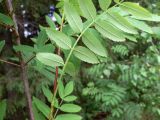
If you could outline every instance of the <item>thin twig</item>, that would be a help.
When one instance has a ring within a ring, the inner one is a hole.
[[[29,89],[29,85],[27,73],[27,69],[25,65],[24,58],[23,60],[22,54],[21,52],[17,52],[19,59],[21,67],[22,72],[21,70],[22,80],[23,80],[25,93],[27,100],[29,110],[29,114],[30,120],[34,120],[33,110],[32,106],[32,102],[31,95]],[[21,42],[18,30],[18,25],[15,13],[14,14],[13,9],[12,0],[6,0],[6,4],[8,8],[9,12],[10,13],[11,13],[14,24],[15,30],[15,34],[17,38],[16,37],[16,41],[17,45],[21,45]]]
[[[25,62],[25,66],[29,64],[28,63],[34,59],[35,57],[35,55],[32,55],[34,56],[30,56],[32,57],[30,58]]]
[[[9,64],[17,67],[22,67],[20,65],[12,62],[1,59],[0,60],[1,62]]]

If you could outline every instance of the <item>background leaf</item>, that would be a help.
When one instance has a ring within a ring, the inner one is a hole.
[[[50,29],[46,29],[47,34],[49,38],[55,42],[58,46],[64,49],[70,49],[72,44],[70,38],[66,35],[63,33],[62,32]]]
[[[1,13],[0,14],[0,22],[1,22],[7,25],[13,26],[14,24],[14,23],[10,17]]]
[[[51,91],[50,92],[49,88],[47,88],[44,86],[43,85],[42,89],[45,96],[46,98],[47,96],[47,100],[51,103],[53,95]]]
[[[50,112],[50,108],[44,103],[42,101],[35,97],[33,97],[33,102],[36,106],[39,111],[42,112],[45,117],[49,117],[48,116]]]
[[[1,52],[5,44],[5,43],[4,39],[3,41],[0,41],[0,52]]]
[[[1,102],[0,100],[0,120],[4,120],[6,113],[7,105],[7,101],[6,100],[2,100]]]
[[[145,17],[149,17],[150,18],[151,17],[151,13],[144,8],[140,6],[138,5],[140,4],[129,2],[123,2],[120,7],[123,9],[125,10],[123,11],[126,11],[133,15],[133,16],[142,18]]]

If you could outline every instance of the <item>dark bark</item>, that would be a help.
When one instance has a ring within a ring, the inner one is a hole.
[[[34,118],[32,106],[32,101],[30,92],[29,87],[29,85],[27,73],[27,69],[25,65],[25,63],[23,59],[22,54],[23,53],[19,52],[16,54],[18,55],[21,67],[21,74],[24,85],[24,89],[27,100],[27,102],[29,110],[29,114],[30,120],[34,120]],[[21,42],[18,30],[18,26],[16,16],[14,12],[13,11],[12,0],[6,0],[6,3],[9,11],[11,15],[14,22],[15,31],[14,32],[16,36],[16,43],[17,45],[21,45]]]

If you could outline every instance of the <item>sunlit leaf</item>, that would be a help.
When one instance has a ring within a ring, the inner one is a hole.
[[[75,9],[73,5],[67,2],[64,2],[64,10],[66,17],[67,20],[72,29],[77,33],[80,33],[82,31],[83,27],[82,21],[80,17]]]
[[[105,37],[117,42],[121,42],[126,40],[125,39],[123,33],[115,28],[109,23],[105,21],[104,21],[100,20],[102,21],[97,21],[95,26],[98,31]]]
[[[112,1],[113,0],[98,0],[99,2],[99,4],[102,10],[106,10],[110,5]]]
[[[70,95],[73,91],[74,87],[74,85],[73,81],[69,81],[71,82],[67,83],[67,85],[66,85],[64,90],[65,94],[65,96],[66,96]]]
[[[134,34],[138,34],[137,30],[132,26],[133,25],[129,23],[126,19],[116,12],[109,12],[106,16],[106,21],[111,22],[109,23],[113,23],[111,24],[117,27],[117,28],[127,33]]]
[[[134,26],[139,29],[148,33],[153,34],[153,32],[150,26],[145,23],[145,22],[134,19],[130,18],[128,18],[128,21]]]
[[[63,104],[60,108],[60,110],[64,112],[68,112],[75,113],[80,111],[81,109],[81,107],[77,105],[73,104]]]
[[[64,101],[69,102],[75,101],[77,98],[76,96],[70,95],[72,96],[68,96],[64,98]]]
[[[74,50],[73,54],[78,58],[83,61],[94,64],[96,63],[100,63],[99,62],[97,58],[94,53],[93,53],[88,49],[84,47],[80,46],[77,46]]]
[[[96,16],[96,9],[92,1],[93,0],[78,0],[82,13],[85,18],[92,20],[94,20]]]
[[[83,43],[92,51],[96,54],[101,56],[106,57],[107,56],[105,48],[101,43],[99,39],[95,36],[94,32],[90,29],[86,31],[82,38]]]
[[[64,64],[63,59],[59,56],[55,54],[49,53],[38,53],[37,52],[36,57],[39,61],[45,65],[46,65],[53,67],[58,66],[63,66]]]

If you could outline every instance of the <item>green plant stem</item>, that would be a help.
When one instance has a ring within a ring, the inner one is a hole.
[[[58,81],[62,80],[63,76],[65,72],[65,70],[69,61],[74,50],[74,49],[78,43],[85,32],[98,20],[99,20],[100,17],[107,13],[109,9],[108,9],[100,15],[87,26],[81,33],[76,40],[76,41],[70,51],[67,58],[63,67],[62,72],[59,79],[58,80]],[[54,101],[53,100],[55,99],[58,89],[58,85],[55,91],[54,96],[52,100],[53,105],[54,105]],[[113,6],[114,7],[120,4],[120,3]],[[55,114],[53,120],[54,120],[56,116]],[[53,111],[52,108],[51,111]],[[51,120],[50,118],[49,120]]]
[[[58,113],[59,109],[57,109],[54,115],[54,119]],[[61,100],[60,105],[61,106],[63,102],[63,100]]]
[[[52,115],[54,111],[54,101],[53,101],[55,97],[54,96],[56,96],[56,91],[57,91],[57,88],[58,86],[56,85],[55,84],[57,84],[57,79],[58,79],[58,67],[56,67],[56,75],[55,75],[55,80],[54,80],[55,82],[54,82],[54,91],[53,91],[53,97],[52,97],[52,100],[53,102],[51,103],[51,110],[49,115],[49,120],[52,120],[53,117],[52,117]],[[63,29],[64,19],[65,19],[65,16],[63,11],[62,20],[61,20],[60,30],[58,30],[62,32]],[[60,48],[58,48],[58,55],[60,55]],[[53,104],[52,103],[53,103]],[[55,116],[55,115],[54,116]]]
[[[63,76],[67,65],[74,50],[74,49],[82,36],[86,31],[95,21],[91,21],[93,22],[91,23],[83,30],[79,36],[71,49],[71,50],[67,58],[63,68],[62,71],[61,76],[60,74],[60,79],[57,81],[62,80],[62,78]],[[53,100],[55,99],[58,89],[58,85],[57,88],[55,91],[55,92]],[[54,114],[54,118],[55,118],[57,113],[58,113],[58,111],[57,109],[55,116]],[[53,103],[54,105],[54,100]],[[53,111],[52,109],[51,111]],[[62,100],[62,102],[63,102],[63,101]],[[50,120],[50,119],[49,118],[49,120]]]

